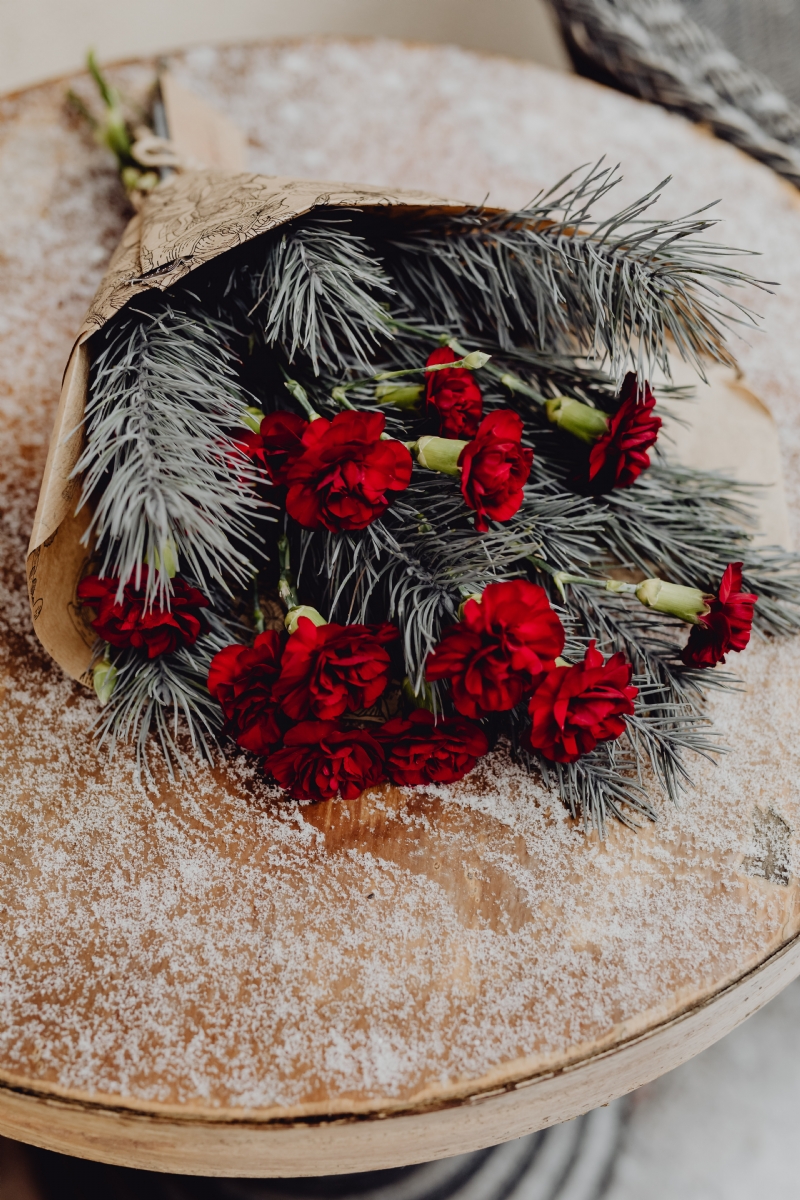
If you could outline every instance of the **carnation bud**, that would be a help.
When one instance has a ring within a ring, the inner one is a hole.
[[[641,582],[636,588],[635,593],[640,602],[655,610],[676,616],[688,623],[696,624],[699,616],[704,615],[710,611],[708,599],[700,589],[669,583],[655,578],[650,578]]]
[[[117,668],[105,657],[96,664],[93,669],[93,686],[99,701],[101,705],[106,705],[110,699],[115,687],[118,673]]]
[[[568,396],[559,396],[547,400],[545,406],[549,420],[560,428],[588,443],[592,442],[608,431],[608,416],[599,410]]]
[[[248,406],[242,413],[240,417],[242,424],[255,433],[259,433],[261,424],[264,419],[265,415],[262,409],[255,406]]]
[[[321,626],[328,623],[324,617],[314,607],[305,605],[297,605],[290,608],[285,617],[285,627],[290,634],[294,633],[297,629],[300,617],[304,617],[312,621],[314,625]]]
[[[381,383],[376,387],[375,396],[378,404],[390,404],[401,409],[413,409],[417,407],[424,390],[424,385],[419,384],[401,385],[394,385],[390,383]]]
[[[178,548],[172,538],[168,538],[160,550],[152,551],[152,568],[157,571],[165,570],[172,581],[178,573],[179,566],[178,557]],[[145,555],[145,563],[149,561]]]
[[[418,463],[422,466],[446,474],[455,476],[459,474],[458,460],[463,450],[470,443],[456,439],[449,439],[433,436],[422,436],[416,444],[416,454]]]
[[[482,597],[482,593],[470,593],[464,597],[457,611],[457,616],[458,620],[463,620],[466,603],[470,600],[473,600],[480,605]]]
[[[146,555],[144,561],[156,571],[159,572],[163,569],[171,580],[178,572],[179,566],[177,549],[174,542],[170,537],[160,549],[154,549],[152,556]]]
[[[472,371],[480,369],[486,365],[490,361],[491,355],[485,352],[473,351],[463,357],[461,364],[462,368]]]

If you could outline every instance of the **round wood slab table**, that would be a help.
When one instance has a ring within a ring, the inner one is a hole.
[[[717,764],[693,763],[696,785],[678,809],[659,799],[660,821],[637,831],[613,825],[603,843],[569,819],[557,799],[498,752],[459,786],[423,791],[376,789],[357,800],[300,807],[280,801],[245,755],[194,768],[180,783],[139,791],[127,752],[110,763],[92,740],[96,701],[48,660],[33,636],[26,592],[25,551],[62,371],[75,333],[127,216],[110,161],[64,108],[65,80],[0,100],[0,613],[0,1134],[77,1155],[154,1169],[211,1175],[313,1175],[381,1168],[446,1156],[518,1136],[602,1105],[693,1056],[755,1011],[800,971],[800,740],[798,733],[800,642],[754,642],[736,664],[747,686],[715,697],[709,709],[730,750]],[[234,120],[248,137],[251,168],[261,172],[416,188],[475,201],[519,205],[575,167],[605,155],[623,165],[616,207],[674,174],[659,211],[679,214],[722,196],[720,239],[759,251],[758,275],[785,282],[778,294],[752,293],[764,326],[736,346],[749,380],[778,423],[792,514],[800,486],[800,345],[800,219],[796,194],[767,170],[677,118],[576,78],[453,49],[333,40],[196,50],[171,58],[175,76]],[[154,70],[148,61],[119,67],[114,78],[133,95],[145,92]]]

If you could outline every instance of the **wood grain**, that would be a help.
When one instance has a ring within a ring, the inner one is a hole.
[[[472,1093],[464,1102],[374,1116],[361,1120],[343,1118],[310,1122],[267,1122],[193,1119],[189,1113],[182,1119],[131,1113],[123,1109],[75,1102],[9,1088],[0,1088],[0,1134],[44,1148],[117,1165],[208,1176],[288,1177],[376,1170],[428,1161],[494,1145],[576,1117],[631,1091],[683,1063],[724,1036],[768,1002],[800,973],[800,940],[796,940],[763,965],[718,995],[639,1037],[559,1071],[520,1080],[510,1087]]]

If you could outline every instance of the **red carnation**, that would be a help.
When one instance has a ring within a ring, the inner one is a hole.
[[[728,564],[722,578],[717,597],[710,601],[710,612],[698,617],[698,623],[693,625],[688,642],[682,653],[682,660],[686,666],[697,668],[712,667],[725,660],[726,654],[731,651],[741,652],[749,642],[757,595],[742,592],[742,562]]]
[[[139,588],[130,580],[124,587],[122,601],[117,601],[119,579],[90,576],[81,581],[77,590],[79,600],[95,609],[97,614],[91,624],[101,638],[115,647],[145,649],[150,659],[172,652],[183,646],[194,644],[205,628],[205,621],[201,610],[208,607],[209,601],[200,591],[176,577],[172,581],[172,592],[169,610],[157,602],[148,608],[145,603],[148,572],[143,566]]]
[[[513,708],[561,652],[565,641],[563,628],[543,589],[525,580],[514,581],[487,585],[480,603],[472,598],[465,603],[463,621],[446,629],[439,644],[429,658],[426,673],[429,680],[450,679],[453,703],[461,714],[474,718]]]
[[[385,723],[375,734],[386,749],[386,774],[392,783],[404,786],[454,782],[472,770],[476,762],[488,749],[488,740],[482,728],[473,722],[460,717],[444,719],[436,723],[431,712],[419,709],[412,712],[408,719],[395,718]]]
[[[347,411],[338,414],[331,420],[319,418],[308,424],[303,434],[304,453],[293,461],[284,474],[289,486],[286,504],[287,511],[300,525],[310,529],[325,528],[333,532],[363,529],[384,512],[391,501],[386,492],[403,491],[410,483],[412,468],[411,454],[403,443],[392,439],[381,440],[385,419],[384,414]]]
[[[261,422],[259,432],[240,435],[239,441],[248,457],[253,461],[262,465],[274,484],[285,484],[288,470],[304,451],[303,435],[309,424],[306,420],[289,411],[279,411],[265,416]]]
[[[467,444],[458,459],[458,465],[461,469],[461,488],[466,504],[476,512],[475,527],[478,532],[488,532],[488,518],[500,521],[509,520],[520,508],[523,498],[523,487],[529,476],[533,458],[533,450],[521,446],[523,425],[519,416],[509,410],[499,410],[484,417],[479,426],[475,439]]]
[[[531,718],[530,745],[548,759],[557,762],[571,762],[594,749],[599,741],[618,738],[625,730],[624,716],[634,714],[633,701],[639,689],[629,685],[633,670],[622,654],[614,654],[606,663],[593,640],[589,645],[582,664],[554,667],[539,682],[529,701],[529,711]]]
[[[427,373],[426,379],[426,407],[434,409],[439,419],[439,436],[457,439],[470,439],[476,436],[482,415],[483,403],[482,394],[471,371],[464,368],[451,368]],[[426,362],[427,366],[458,361],[456,354],[448,346],[435,349]]]
[[[589,456],[588,481],[590,490],[596,493],[608,492],[613,489],[630,487],[650,463],[648,451],[656,442],[662,423],[661,418],[651,414],[656,401],[647,381],[640,393],[637,376],[631,372],[626,375],[620,394],[621,403],[617,412],[609,418],[608,429],[593,445]]]
[[[346,712],[369,708],[383,693],[389,680],[390,658],[384,646],[399,636],[396,627],[388,623],[372,626],[357,624],[346,626],[333,623],[318,626],[302,615],[284,650],[281,674],[274,694],[288,716],[295,720],[311,716],[324,720],[333,720]]]
[[[339,793],[344,800],[356,799],[364,789],[382,782],[384,778],[384,752],[378,741],[366,730],[345,728],[335,721],[304,721],[288,730],[282,747],[265,759],[265,767],[282,787],[295,799],[316,801],[335,798]]]
[[[268,754],[280,742],[282,733],[278,718],[280,711],[274,700],[273,691],[280,671],[281,659],[281,638],[276,631],[267,631],[257,636],[252,648],[242,645],[230,645],[217,653],[211,663],[208,679],[208,690],[219,703],[226,719],[228,731],[240,746],[257,754]]]

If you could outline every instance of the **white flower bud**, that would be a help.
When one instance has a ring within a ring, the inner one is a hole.
[[[456,439],[450,439],[433,436],[423,436],[418,441],[416,445],[417,460],[421,466],[450,475],[459,475],[458,460],[464,448],[469,444],[465,441]]]
[[[253,432],[259,433],[261,424],[264,419],[265,414],[261,408],[254,406],[248,406],[241,415],[240,419],[242,424]]]
[[[285,618],[285,627],[290,634],[294,633],[297,629],[300,617],[305,617],[313,622],[314,625],[321,626],[328,623],[322,615],[316,609],[311,606],[303,605],[298,605],[289,609]]]
[[[671,614],[691,624],[696,624],[699,616],[704,615],[710,611],[707,596],[698,589],[670,583],[654,578],[650,578],[641,582],[636,588],[635,593],[640,602],[656,611]]]
[[[487,353],[476,351],[472,351],[463,358],[461,365],[464,369],[472,371],[480,369],[486,365],[491,360],[491,355]]]
[[[117,668],[105,657],[94,665],[93,672],[93,686],[99,701],[101,705],[106,705],[110,699],[115,687],[118,673]]]
[[[548,419],[559,427],[586,442],[591,443],[608,431],[608,416],[602,412],[571,397],[560,396],[547,400],[545,407]]]

